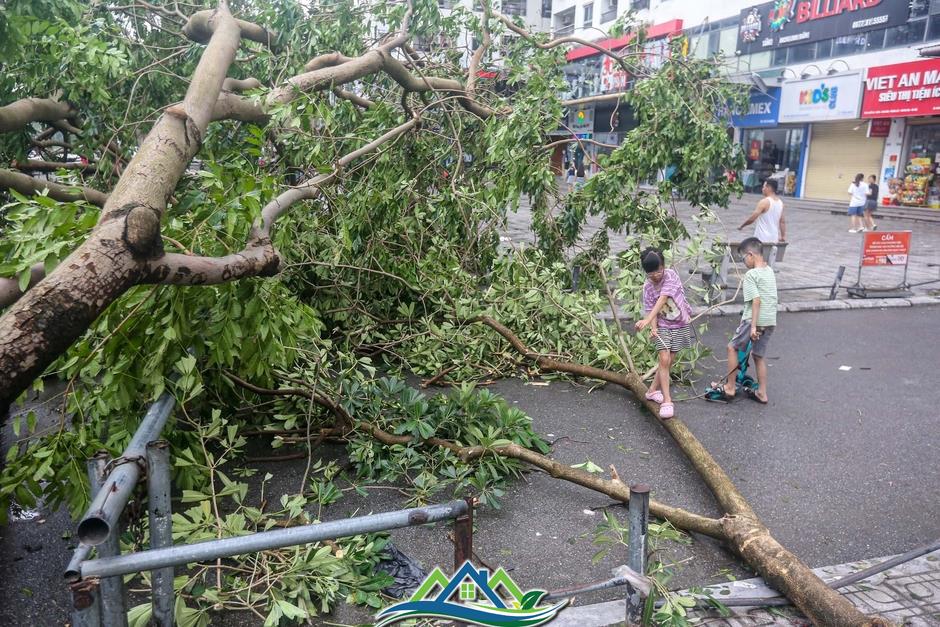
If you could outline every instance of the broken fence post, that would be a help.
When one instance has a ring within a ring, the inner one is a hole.
[[[146,450],[148,469],[147,483],[150,542],[150,549],[168,548],[173,545],[172,534],[171,482],[170,472],[169,445],[166,440],[157,440],[147,443]],[[165,566],[151,570],[152,604],[152,624],[156,627],[173,627],[175,602],[173,585],[174,573],[174,566]]]
[[[127,608],[123,578],[119,576],[101,578],[99,589],[100,610],[100,619],[104,627],[127,627]],[[106,480],[107,469],[110,459],[107,452],[101,451],[87,461],[87,469],[92,495],[96,495]],[[97,546],[98,557],[112,557],[120,555],[120,526],[118,520],[104,542]]]
[[[472,560],[473,511],[474,500],[471,496],[465,499],[467,505],[467,509],[465,513],[455,518],[454,531],[454,567],[456,572],[460,569],[464,562]]]
[[[165,392],[150,406],[123,455],[111,462],[112,468],[102,488],[93,498],[85,515],[78,526],[78,536],[81,543],[95,546],[105,541],[111,533],[141,475],[141,467],[144,463],[145,447],[147,443],[158,438],[175,403],[173,395],[169,392]]]
[[[630,485],[629,517],[628,567],[641,576],[645,576],[646,570],[647,541],[649,509],[649,487],[644,484]],[[645,598],[637,588],[628,584],[627,588],[626,609],[626,625],[640,625],[645,602]]]
[[[77,582],[70,585],[72,597],[71,627],[101,627],[101,607],[99,597],[99,588],[97,580],[91,579]]]

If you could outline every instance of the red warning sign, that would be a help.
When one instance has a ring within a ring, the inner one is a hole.
[[[911,231],[885,232],[875,231],[863,232],[862,266],[907,265],[910,252]]]

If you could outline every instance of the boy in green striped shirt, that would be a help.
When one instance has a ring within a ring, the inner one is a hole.
[[[744,277],[743,284],[744,307],[740,324],[728,345],[728,372],[735,372],[738,366],[738,350],[744,351],[748,341],[751,340],[751,353],[754,357],[759,386],[757,391],[749,394],[750,398],[765,405],[768,401],[767,365],[764,357],[768,344],[776,325],[777,303],[777,289],[774,271],[765,261],[762,254],[762,242],[753,236],[742,241],[737,250],[743,258],[748,270]],[[724,385],[725,394],[730,400],[735,394],[735,379],[730,377]]]

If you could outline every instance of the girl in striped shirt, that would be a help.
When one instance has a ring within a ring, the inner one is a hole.
[[[643,303],[644,317],[635,323],[636,330],[640,331],[648,327],[658,354],[658,367],[651,384],[645,395],[646,399],[660,404],[659,417],[663,419],[674,417],[674,407],[670,394],[670,369],[678,351],[692,347],[691,308],[686,299],[683,286],[678,274],[674,269],[665,267],[664,257],[660,249],[648,248],[641,253],[641,263],[647,277],[643,287]]]

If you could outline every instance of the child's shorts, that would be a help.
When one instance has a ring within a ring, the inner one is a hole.
[[[682,327],[674,329],[668,328],[659,328],[657,336],[653,338],[655,347],[657,351],[667,350],[674,353],[684,349],[692,348],[693,343],[693,337],[691,325],[687,325]]]
[[[744,351],[750,338],[751,320],[742,320],[728,345],[737,350]],[[752,341],[751,353],[758,357],[763,357],[775,328],[774,326],[759,327],[757,327],[760,334],[759,339]]]

